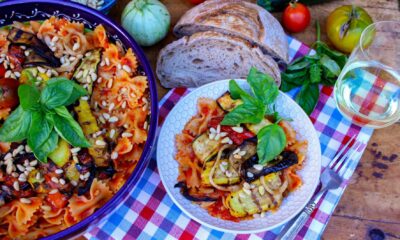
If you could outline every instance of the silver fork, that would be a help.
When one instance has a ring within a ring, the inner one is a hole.
[[[342,148],[335,156],[328,166],[323,172],[320,177],[321,181],[321,188],[319,192],[313,197],[300,214],[287,223],[280,233],[276,239],[283,240],[290,240],[295,239],[298,233],[304,225],[309,217],[316,207],[317,201],[323,194],[330,190],[338,188],[344,180],[344,176],[347,165],[352,161],[353,157],[360,155],[362,151],[366,144],[362,141],[356,141],[354,135]],[[351,147],[350,145],[354,139],[354,143]]]

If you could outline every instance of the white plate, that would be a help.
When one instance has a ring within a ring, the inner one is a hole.
[[[278,211],[274,213],[268,212],[264,218],[242,221],[237,223],[216,218],[209,215],[207,211],[186,199],[182,196],[178,188],[173,187],[177,183],[178,171],[178,164],[174,158],[176,152],[175,143],[175,138],[176,134],[180,134],[183,129],[185,124],[197,113],[197,100],[201,97],[205,97],[216,99],[229,89],[228,84],[230,80],[222,80],[205,85],[194,90],[178,102],[169,114],[164,123],[160,132],[157,148],[157,163],[160,176],[163,183],[169,195],[177,206],[190,217],[196,221],[204,225],[217,230],[234,233],[252,233],[264,231],[272,229],[288,221],[300,212],[305,206],[312,196],[319,182],[321,163],[321,153],[319,140],[316,132],[309,118],[300,107],[288,96],[281,91],[276,101],[276,110],[283,116],[293,119],[291,125],[296,130],[298,139],[306,139],[309,144],[306,160],[303,169],[298,172],[303,181],[303,185],[284,199]],[[245,80],[236,80],[241,87],[247,91],[251,91]]]

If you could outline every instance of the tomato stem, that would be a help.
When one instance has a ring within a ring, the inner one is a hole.
[[[290,7],[292,8],[296,8],[296,3],[297,5],[298,0],[291,0],[289,3]]]
[[[320,25],[318,19],[316,22],[317,39],[317,42],[321,41],[320,40]]]

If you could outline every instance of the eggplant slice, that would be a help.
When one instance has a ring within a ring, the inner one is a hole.
[[[55,56],[48,46],[44,43],[32,33],[26,32],[17,28],[11,28],[7,37],[7,38],[12,44],[21,46],[21,45],[33,50],[32,56],[27,58],[24,64],[24,67],[29,67],[41,65],[44,65],[56,68],[61,66],[60,60]]]
[[[241,174],[245,181],[247,182],[251,182],[257,179],[262,176],[268,175],[268,174],[280,171],[298,163],[298,159],[297,154],[291,151],[283,151],[280,155],[282,158],[282,160],[276,161],[274,161],[264,166],[261,170],[257,170],[254,166],[254,165],[258,164],[258,159],[257,155],[255,155],[246,161],[242,164],[242,170]]]
[[[183,182],[179,182],[173,186],[176,188],[180,188],[181,189],[181,193],[184,197],[190,201],[197,202],[212,202],[217,201],[217,199],[209,197],[199,197],[191,196],[189,193],[189,189],[185,183]]]

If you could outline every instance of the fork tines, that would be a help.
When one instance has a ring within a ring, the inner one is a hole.
[[[359,141],[356,139],[358,135],[353,135],[350,139],[341,149],[335,156],[328,166],[330,168],[337,172],[342,168],[347,166],[352,160],[356,153],[360,154],[365,146],[366,145],[363,141]]]

